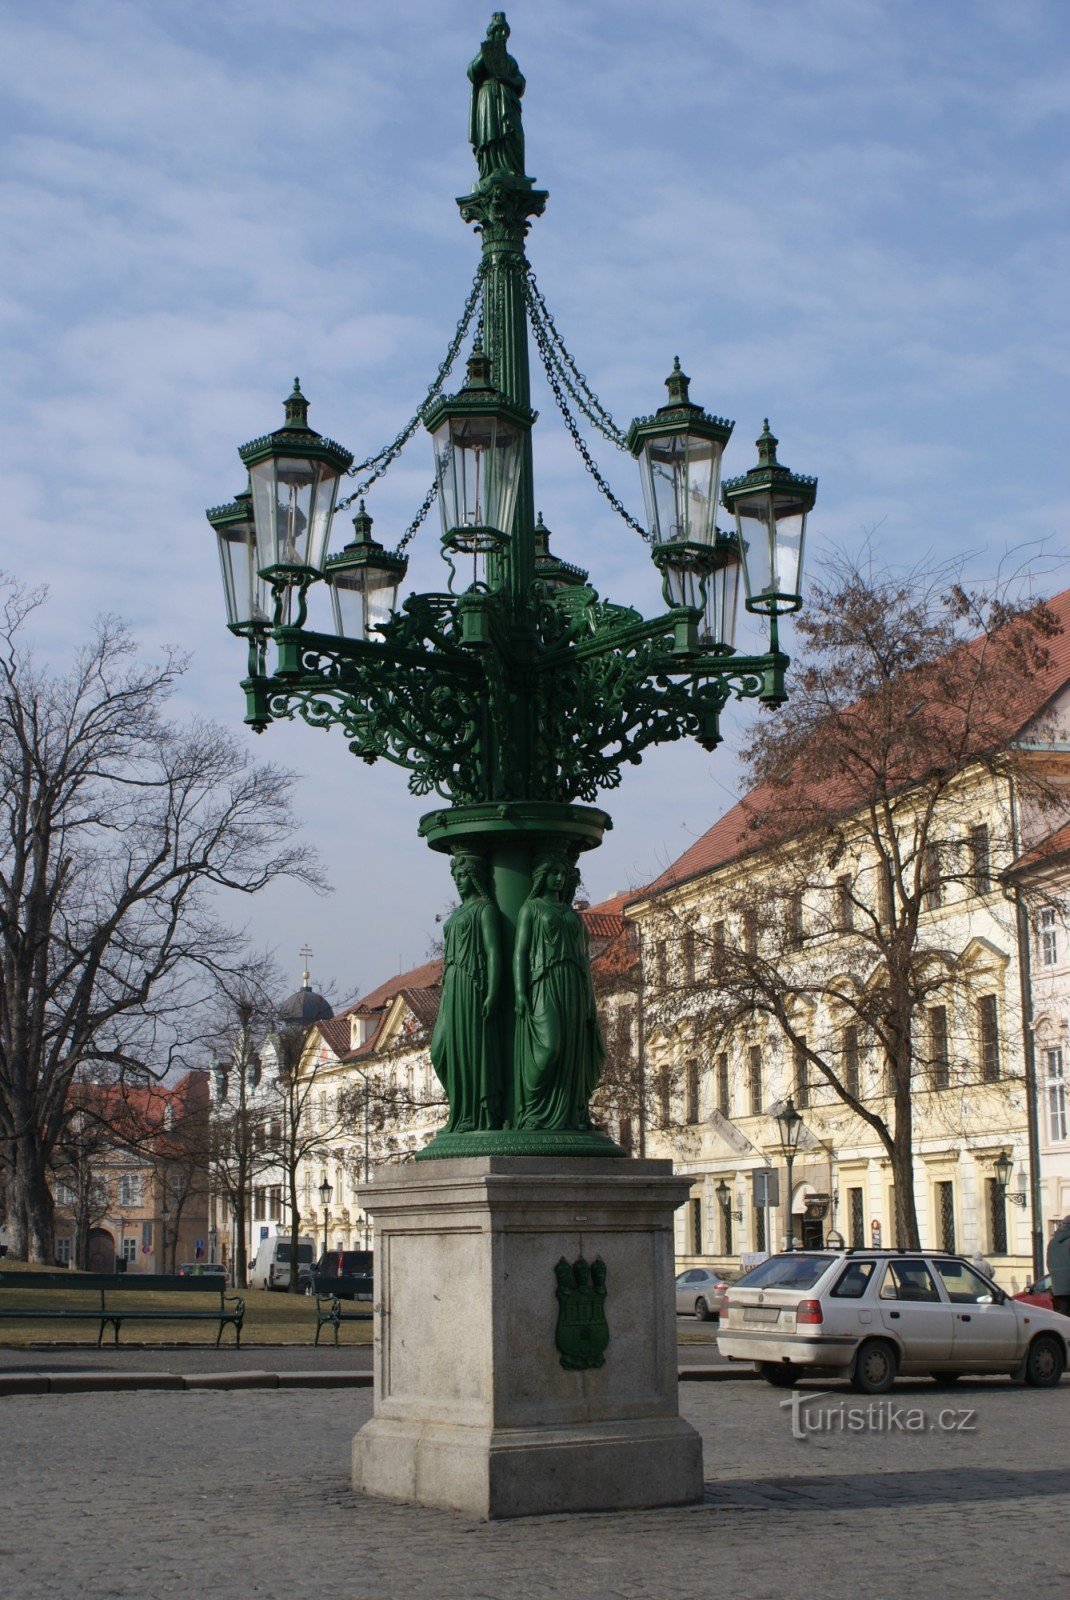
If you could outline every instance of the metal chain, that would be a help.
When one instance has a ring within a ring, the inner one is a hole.
[[[557,366],[549,348],[549,337],[540,319],[533,314],[530,319],[533,332],[554,397],[577,451],[599,490],[622,519],[649,544],[653,543],[652,536],[635,517],[631,515],[613,492],[591,455],[568,404]]]
[[[439,492],[439,481],[436,476],[416,515],[401,538],[396,548],[396,553],[403,553],[425,519]]]
[[[347,475],[356,477],[368,473],[349,496],[336,503],[335,511],[342,511],[364,496],[374,483],[383,475],[415,433],[421,422],[423,411],[427,404],[437,396],[449,375],[468,330],[480,298],[487,265],[481,260],[450,346],[420,406],[415,414],[389,445],[375,455],[349,468]],[[410,537],[426,513],[426,506],[406,537]],[[483,323],[480,313],[480,329]]]
[[[622,450],[626,449],[625,436],[593,390],[566,346],[530,267],[525,284],[525,293],[533,325],[537,320],[541,323],[560,378],[589,422],[612,443]]]

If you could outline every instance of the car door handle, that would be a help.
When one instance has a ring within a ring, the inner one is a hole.
[[[959,1314],[959,1320],[966,1322],[971,1321],[971,1316],[968,1314]]]
[[[897,1311],[892,1310],[889,1314],[891,1319],[899,1319],[901,1314]]]

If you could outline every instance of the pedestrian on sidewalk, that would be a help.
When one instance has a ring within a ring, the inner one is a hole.
[[[1046,1261],[1051,1280],[1052,1305],[1055,1311],[1070,1316],[1070,1217],[1064,1217],[1048,1244]]]

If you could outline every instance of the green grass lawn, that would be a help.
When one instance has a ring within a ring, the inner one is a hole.
[[[316,1329],[315,1301],[304,1296],[248,1289],[240,1291],[246,1305],[241,1346],[312,1345]],[[66,1322],[26,1318],[15,1321],[0,1320],[0,1348],[24,1348],[42,1344],[96,1347],[98,1325],[94,1322]],[[128,1324],[120,1333],[120,1347],[124,1344],[166,1345],[214,1345],[216,1329],[209,1323],[200,1325],[178,1322]],[[338,1335],[340,1344],[364,1345],[372,1342],[372,1324],[371,1320],[343,1323]],[[99,1303],[91,1292],[77,1290],[78,1273],[70,1272],[71,1289],[58,1292],[52,1304],[80,1307]],[[132,1307],[147,1309],[178,1309],[183,1303],[172,1296],[147,1294],[131,1300]],[[52,1271],[3,1257],[0,1271]],[[0,1305],[31,1304],[18,1298],[17,1290],[0,1291]],[[208,1296],[190,1302],[190,1309],[208,1308],[213,1300]],[[222,1346],[234,1345],[234,1329],[224,1328]],[[321,1335],[321,1346],[333,1343],[333,1331],[327,1327]],[[105,1331],[105,1347],[112,1342],[111,1328]]]

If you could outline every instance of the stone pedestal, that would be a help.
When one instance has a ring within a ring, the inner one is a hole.
[[[362,1194],[375,1226],[375,1398],[373,1418],[354,1439],[353,1484],[360,1492],[493,1518],[551,1512],[647,1507],[698,1500],[703,1490],[701,1438],[678,1414],[674,1276],[673,1212],[688,1196],[690,1181],[674,1177],[669,1161],[494,1156],[431,1162],[377,1172]],[[601,1367],[566,1369],[555,1339],[559,1311],[555,1266],[580,1259],[605,1263],[604,1313],[610,1336]]]

